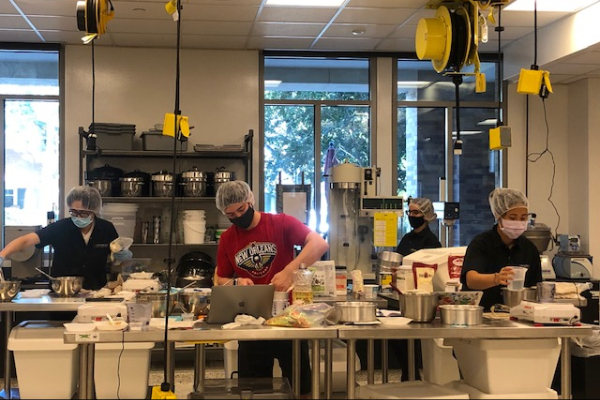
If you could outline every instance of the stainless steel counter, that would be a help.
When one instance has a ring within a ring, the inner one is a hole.
[[[356,354],[356,339],[413,339],[436,338],[506,339],[529,338],[533,339],[550,338],[561,338],[561,398],[571,399],[570,338],[590,336],[593,329],[592,325],[569,326],[537,326],[528,322],[519,322],[508,320],[492,320],[484,319],[484,324],[467,327],[454,327],[442,324],[439,318],[429,323],[413,323],[403,326],[378,325],[364,326],[338,326],[338,338],[347,341],[347,360],[348,366],[354,365]],[[354,368],[347,367],[347,398],[355,398],[355,373]],[[409,357],[409,371],[414,371],[414,357]]]
[[[180,342],[196,342],[196,359],[194,389],[197,390],[203,386],[204,376],[204,359],[203,352],[205,343],[221,342],[231,340],[294,340],[294,366],[292,386],[296,395],[299,395],[300,381],[300,351],[299,340],[311,340],[312,388],[312,397],[318,400],[320,391],[320,340],[326,340],[326,351],[331,347],[331,340],[338,337],[338,326],[311,328],[289,328],[253,325],[223,330],[220,325],[212,325],[199,322],[195,324],[193,329],[169,330],[166,339],[169,343]],[[137,331],[95,331],[88,333],[65,332],[64,339],[66,343],[77,343],[79,347],[79,399],[93,399],[94,353],[95,343],[159,342],[165,341],[164,329],[152,328],[146,332]],[[331,380],[331,360],[325,362],[325,381]]]

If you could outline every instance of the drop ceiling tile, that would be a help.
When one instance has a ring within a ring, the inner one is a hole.
[[[328,23],[333,17],[335,15],[336,9],[328,8],[321,8],[317,9],[303,8],[275,7],[265,7],[259,16],[258,21],[263,22],[301,22],[316,23],[321,22]]]
[[[352,8],[350,9],[343,9],[336,18],[334,22],[339,23],[360,23],[383,24],[400,24],[414,13],[414,9],[402,9],[398,8],[394,9],[372,9]]]
[[[317,41],[317,43],[311,48],[315,50],[328,50],[339,51],[343,50],[358,51],[371,51],[375,50],[375,46],[379,43],[380,39],[346,38],[322,38]]]
[[[77,20],[75,16],[68,17],[64,16],[36,16],[29,18],[32,24],[39,30],[58,30],[67,32],[72,31],[78,31]]]
[[[391,33],[390,38],[415,38],[417,25],[409,24],[405,24],[407,25],[399,26]]]
[[[2,40],[6,42],[13,42],[36,43],[45,43],[34,31],[30,30],[8,30],[0,29],[0,37],[2,37]]]
[[[397,0],[351,0],[346,7],[359,7],[382,8],[397,8],[400,6],[403,8],[418,8],[423,7],[427,4],[429,0],[403,0],[400,2]]]
[[[551,77],[551,82],[554,86],[554,84],[563,83],[572,79],[574,76],[570,74],[552,74]]]
[[[534,16],[533,12],[515,11],[502,11],[502,24],[505,26],[517,26],[534,27]],[[563,12],[538,12],[537,21],[538,29],[554,22],[570,14],[569,13]],[[497,15],[495,20],[498,20]]]
[[[68,32],[59,31],[53,30],[44,30],[40,32],[47,42],[56,43],[83,45],[81,38],[85,36],[85,32],[74,31]],[[113,45],[112,41],[107,40],[108,34],[106,34],[97,39],[95,45]]]
[[[394,38],[389,38],[381,41],[375,50],[380,51],[405,52],[411,52],[411,53],[415,52],[415,44],[414,39]]]
[[[30,25],[29,25],[25,19],[20,16],[12,15],[0,15],[0,26],[3,30],[12,29],[31,29]]]
[[[586,51],[570,56],[568,62],[571,64],[600,64],[600,52],[590,51]]]
[[[361,38],[382,38],[386,37],[392,33],[396,27],[395,25],[386,25],[378,24],[380,25],[366,24],[340,24],[336,23],[329,26],[329,28],[324,33],[323,37],[357,37],[351,32],[354,30],[364,30],[364,34],[358,36]]]
[[[77,2],[73,0],[15,0],[15,2],[20,9],[28,16],[36,15],[59,16],[72,16],[76,15],[77,6]],[[8,2],[8,0],[2,0],[2,2]]]
[[[327,24],[291,23],[269,22],[259,22],[254,25],[252,32],[252,36],[290,37],[299,36],[305,36],[315,37],[319,35],[326,25]]]
[[[293,50],[309,50],[314,38],[296,38],[274,37],[267,37],[251,36],[247,43],[247,49],[256,49],[279,50],[284,50],[288,49]]]

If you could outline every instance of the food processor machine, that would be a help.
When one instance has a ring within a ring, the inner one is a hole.
[[[552,264],[557,277],[572,280],[587,280],[592,279],[593,270],[592,261],[592,256],[586,253],[581,250],[580,235],[564,234],[560,234],[558,238],[559,246],[559,250],[552,260]]]
[[[336,267],[344,267],[349,271],[356,269],[361,270],[364,279],[375,279],[376,259],[373,230],[375,214],[379,212],[392,212],[401,217],[403,213],[403,198],[398,196],[383,197],[378,195],[378,179],[380,175],[380,168],[374,167],[359,167],[351,163],[345,162],[331,167],[329,210],[329,231],[330,259],[335,261]]]

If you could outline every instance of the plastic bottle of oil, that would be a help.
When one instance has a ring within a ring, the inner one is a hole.
[[[306,265],[302,263],[299,268],[299,269],[294,272],[293,283],[294,286],[292,292],[292,304],[296,305],[299,304],[308,304],[313,303],[313,293],[312,288],[313,272],[308,269]]]

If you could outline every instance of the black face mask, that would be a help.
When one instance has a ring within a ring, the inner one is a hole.
[[[411,216],[409,216],[409,220],[410,226],[414,229],[421,227],[425,222],[424,216],[417,217]]]
[[[250,205],[247,210],[244,214],[239,217],[231,219],[232,218],[229,219],[233,224],[242,229],[247,229],[252,223],[253,218],[255,210]]]

